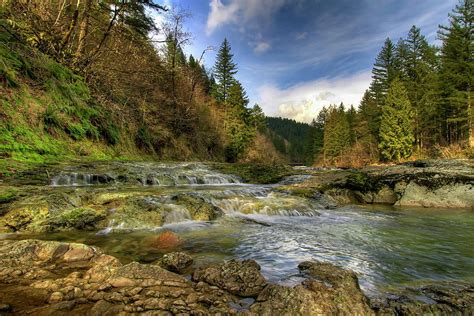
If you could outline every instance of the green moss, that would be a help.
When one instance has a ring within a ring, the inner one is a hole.
[[[283,178],[290,175],[295,174],[294,170],[290,167],[286,165],[271,165],[261,164],[239,163],[233,164],[213,164],[212,167],[217,170],[224,173],[236,175],[240,177],[246,182],[254,183],[259,184],[266,184],[275,183],[279,182]]]
[[[282,186],[277,189],[289,192],[293,195],[305,198],[314,198],[315,194],[318,191],[314,188],[310,188],[291,186]]]
[[[106,213],[102,211],[98,211],[91,208],[82,207],[80,208],[76,208],[63,212],[56,216],[52,218],[48,219],[49,230],[55,230],[58,228],[72,228],[84,230],[85,229],[93,229],[99,221],[103,220],[106,216]]]
[[[5,190],[0,189],[0,204],[4,203],[8,203],[15,200],[17,198],[18,192],[16,189],[10,188]]]
[[[350,174],[349,174],[346,180],[345,184],[345,188],[350,189],[356,191],[365,192],[372,191],[376,189],[376,182],[370,177],[365,173],[361,172],[354,172]]]

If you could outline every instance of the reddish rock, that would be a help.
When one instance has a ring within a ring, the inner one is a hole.
[[[164,231],[159,235],[153,238],[151,244],[152,247],[159,249],[164,249],[175,248],[181,246],[184,242],[182,238],[178,235],[174,233],[171,231]]]

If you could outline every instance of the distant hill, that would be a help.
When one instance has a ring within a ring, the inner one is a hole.
[[[303,123],[290,119],[278,117],[266,117],[267,129],[266,135],[272,142],[277,151],[283,154],[293,163],[305,163],[306,153],[305,150],[310,129],[311,128],[309,124]]]

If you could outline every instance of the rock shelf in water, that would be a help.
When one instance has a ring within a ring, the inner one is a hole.
[[[301,284],[291,287],[268,283],[260,273],[260,267],[254,260],[232,261],[199,268],[194,272],[192,280],[159,266],[177,266],[184,258],[188,266],[190,258],[182,254],[175,256],[176,262],[168,258],[168,265],[134,263],[123,265],[114,257],[104,254],[100,249],[82,244],[34,240],[13,241],[3,240],[0,244],[0,305],[2,313],[46,315],[55,314],[110,315],[130,315],[140,313],[151,315],[191,314],[198,315],[218,314],[265,315],[286,315],[347,314],[370,315],[374,314],[393,315],[437,313],[435,314],[472,314],[474,310],[474,285],[466,285],[455,288],[437,287],[423,287],[424,301],[401,295],[370,301],[359,289],[357,277],[353,272],[341,269],[331,264],[318,262],[304,262],[299,265],[300,271],[306,278]],[[254,297],[251,305],[242,297]]]

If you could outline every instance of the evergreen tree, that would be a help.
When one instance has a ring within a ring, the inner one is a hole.
[[[252,120],[252,122],[251,122],[255,129],[261,129],[265,127],[266,125],[266,118],[264,113],[261,107],[257,104],[255,104],[250,110],[250,116]]]
[[[411,155],[414,138],[413,136],[412,111],[409,99],[403,83],[397,79],[392,82],[382,109],[380,132],[380,140],[379,147],[382,158],[389,161],[399,161],[400,159],[407,158]]]
[[[474,57],[473,52],[474,22],[474,4],[472,0],[461,0],[450,16],[450,21],[449,26],[442,26],[439,35],[443,42],[441,50],[441,58],[440,81],[441,99],[440,108],[443,112],[442,114],[445,120],[444,132],[447,143],[468,142],[472,148],[474,145],[474,139],[472,123],[473,117],[472,105],[473,99],[472,82],[474,74]]]
[[[414,114],[414,131],[415,143],[418,149],[422,148],[425,143],[431,143],[431,139],[436,133],[436,127],[431,123],[435,120],[434,115],[434,101],[437,63],[436,50],[430,46],[418,27],[414,26],[410,29],[407,39],[404,41],[405,53],[402,57],[403,79]]]
[[[217,80],[218,84],[216,85],[215,94],[216,99],[221,102],[226,103],[229,95],[229,91],[233,84],[235,80],[234,76],[237,72],[236,64],[232,60],[233,56],[230,45],[227,39],[225,38],[218,52],[214,69],[214,75]]]
[[[387,38],[381,51],[378,55],[372,71],[372,76],[373,80],[372,84],[371,89],[378,104],[382,104],[385,96],[387,92],[392,81],[400,75],[399,60],[397,59],[396,48],[392,41],[388,38]]]
[[[338,107],[334,106],[330,106],[328,110],[327,117],[325,118],[324,135],[324,158],[325,162],[333,162],[343,154],[345,150],[347,150],[350,145],[350,130],[349,125],[343,104]]]
[[[362,148],[363,153],[365,153],[367,157],[367,161],[370,162],[378,158],[378,138],[380,123],[380,109],[377,105],[375,100],[369,90],[366,90],[360,104],[357,112],[355,125],[354,127],[358,145]]]
[[[346,113],[348,124],[349,122],[350,139],[350,143],[352,144],[357,141],[357,135],[355,131],[356,120],[356,116],[357,112],[353,105],[351,105],[349,109],[348,109]]]

